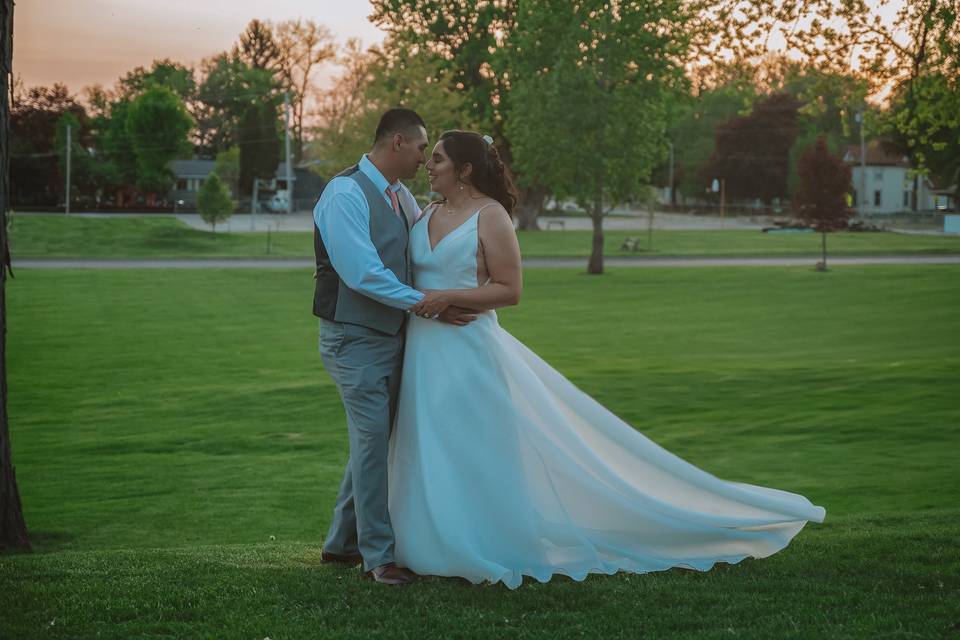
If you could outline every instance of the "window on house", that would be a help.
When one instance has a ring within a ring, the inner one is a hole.
[[[874,180],[878,182],[882,182],[883,180],[883,171],[881,170],[878,170],[874,171]]]
[[[902,205],[905,207],[909,207],[910,197],[910,191],[907,190],[903,192],[903,201]]]
[[[279,190],[286,190],[287,186],[286,185],[286,180],[277,179],[276,184],[276,189]]]
[[[183,191],[187,189],[187,180],[185,179],[178,179],[176,182],[176,190],[181,191]]]
[[[855,188],[852,192],[852,206],[856,207],[857,205],[858,207],[858,194],[856,189]]]
[[[879,190],[875,190],[874,195],[874,206],[878,206],[877,207],[881,206],[881,191]]]

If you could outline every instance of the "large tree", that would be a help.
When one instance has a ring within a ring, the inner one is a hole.
[[[685,0],[700,9],[692,32],[701,66],[710,67],[710,60],[731,57],[736,60],[758,63],[780,45],[799,58],[805,66],[837,74],[857,73],[867,84],[867,95],[875,103],[884,102],[892,92],[901,94],[900,103],[883,122],[883,132],[895,141],[923,174],[928,170],[928,149],[957,124],[958,116],[954,101],[932,99],[924,86],[930,77],[946,95],[960,93],[960,3],[956,0],[715,0]]]
[[[280,144],[277,107],[276,102],[268,98],[248,104],[241,118],[239,130],[240,136],[239,145],[239,186],[241,193],[252,193],[254,179],[269,179],[274,177],[280,158]]]
[[[149,194],[165,193],[172,186],[173,176],[168,166],[170,161],[189,151],[188,135],[193,123],[182,102],[170,89],[157,85],[152,85],[131,102],[126,120],[126,127],[136,159],[138,188]]]
[[[391,107],[407,106],[416,110],[425,119],[429,139],[434,142],[443,130],[463,127],[465,107],[463,93],[452,88],[447,76],[451,72],[437,67],[435,58],[423,52],[414,53],[402,51],[394,55],[386,53],[397,49],[388,39],[384,46],[363,51],[356,40],[348,42],[340,59],[344,70],[320,101],[318,113],[322,122],[316,132],[317,147],[315,153],[319,171],[328,176],[353,163],[370,147],[377,122],[382,112]],[[430,190],[425,174],[421,173],[408,184],[415,194],[426,194]]]
[[[239,41],[232,50],[232,56],[240,60],[251,67],[270,71],[278,74],[282,72],[282,54],[270,23],[256,19],[252,19],[240,36]]]
[[[889,108],[880,114],[880,129],[899,151],[912,155],[915,164],[939,186],[944,187],[960,183],[960,80],[955,77],[947,77],[938,72],[921,76],[915,79],[910,87],[901,86],[891,99]],[[919,179],[917,175],[914,180],[914,195]],[[919,205],[915,197],[911,204],[914,209]]]
[[[513,105],[506,128],[518,164],[527,172],[541,177],[559,197],[574,199],[593,219],[593,244],[587,272],[603,273],[603,218],[615,204],[637,196],[647,185],[652,170],[666,154],[667,107],[684,78],[680,63],[684,51],[683,14],[679,4],[669,0],[661,3],[612,2],[546,2],[530,0],[519,3],[517,32],[512,41],[517,53],[511,77]]]
[[[788,194],[788,179],[790,171],[790,152],[798,133],[797,118],[799,103],[794,97],[786,93],[778,93],[757,101],[749,115],[735,117],[717,128],[715,150],[710,159],[700,171],[706,183],[714,179],[724,180],[727,194],[734,199],[758,199],[768,203],[777,198],[786,198]]]
[[[281,83],[274,71],[253,67],[235,55],[223,53],[205,60],[201,65],[202,78],[197,91],[199,107],[194,113],[198,125],[197,134],[201,155],[212,158],[218,153],[238,145],[240,120],[252,102],[268,98],[275,101],[277,92],[281,90]]]
[[[9,100],[12,71],[13,0],[3,0],[0,4],[0,20],[2,24],[2,35],[0,57],[0,128],[0,548],[9,548],[29,550],[31,547],[23,514],[12,458],[7,408],[8,395],[6,357],[6,288],[7,276],[10,271],[9,243],[7,233],[7,212],[9,205],[9,145],[10,108]]]
[[[869,84],[862,76],[810,67],[798,62],[781,59],[778,88],[796,98],[800,104],[797,116],[797,137],[790,152],[790,170],[788,178],[788,192],[792,196],[798,187],[799,175],[798,168],[800,155],[823,135],[831,151],[842,156],[848,146],[859,142],[860,126],[864,126],[864,135],[870,137],[876,134],[879,109],[865,102]],[[858,124],[857,113],[863,118]]]
[[[85,109],[63,84],[55,84],[50,87],[35,87],[14,93],[12,109],[10,114],[12,127],[16,134],[11,141],[11,155],[10,174],[12,190],[11,203],[19,204],[55,205],[63,193],[64,179],[58,160],[65,149],[64,140],[57,140],[58,123],[62,123],[65,114],[72,114],[75,126],[71,135],[81,148],[92,144],[90,122]]]
[[[671,104],[667,134],[674,147],[673,170],[673,193],[669,195],[671,203],[675,203],[681,198],[699,200],[709,184],[701,174],[701,168],[715,150],[715,128],[741,113],[748,110],[757,96],[755,87],[750,83],[731,81],[713,88],[701,87],[696,95],[681,96]],[[669,158],[656,169],[654,180],[663,187],[669,186]]]
[[[449,88],[462,95],[464,108],[460,128],[474,129],[494,136],[501,156],[516,176],[521,192],[518,214],[520,229],[538,229],[536,220],[549,188],[540,175],[514,162],[512,140],[507,129],[515,103],[511,90],[515,64],[524,59],[524,53],[511,46],[511,40],[521,32],[518,23],[521,3],[517,0],[500,0],[496,2],[471,2],[463,0],[372,0],[373,10],[371,20],[389,34],[387,53],[404,52],[431,57],[438,72],[430,81],[446,83]]]
[[[292,117],[291,128],[292,132],[294,160],[299,162],[303,156],[304,122],[307,102],[313,77],[318,67],[324,63],[334,59],[337,51],[333,35],[329,29],[310,20],[296,19],[279,23],[274,29],[277,46],[280,52],[280,65],[284,83],[290,94]]]
[[[128,117],[132,100],[125,98],[118,98],[105,106],[94,119],[94,126],[97,132],[95,149],[97,158],[96,170],[99,183],[104,191],[115,191],[117,206],[124,206],[123,192],[133,188],[137,180],[137,159],[134,151],[132,139],[127,127]]]
[[[123,96],[130,98],[137,96],[151,86],[156,85],[166,87],[176,94],[185,102],[189,102],[195,98],[197,86],[193,69],[170,59],[163,59],[153,61],[150,70],[140,65],[126,74],[118,81],[118,92]]]

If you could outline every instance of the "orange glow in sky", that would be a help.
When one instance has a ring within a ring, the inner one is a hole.
[[[170,58],[185,64],[197,64],[204,58],[230,48],[252,18],[277,22],[300,17],[328,26],[341,44],[349,37],[359,37],[366,46],[382,40],[382,33],[366,20],[371,10],[367,0],[28,0],[16,3],[14,18],[14,72],[27,87],[62,82],[77,94],[83,87],[97,83],[109,86],[128,71],[138,66],[149,66],[154,59]],[[335,69],[325,69],[317,76],[320,81]]]

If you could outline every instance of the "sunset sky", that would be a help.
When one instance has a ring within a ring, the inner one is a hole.
[[[14,23],[14,71],[28,87],[63,82],[74,93],[95,82],[110,86],[127,71],[139,65],[149,66],[154,59],[168,57],[185,64],[198,63],[203,58],[230,48],[251,18],[278,21],[299,17],[311,19],[330,28],[341,43],[350,37],[359,37],[366,46],[383,39],[381,32],[366,20],[371,10],[367,0],[28,0],[16,3]],[[333,71],[329,69],[317,77],[321,81]]]

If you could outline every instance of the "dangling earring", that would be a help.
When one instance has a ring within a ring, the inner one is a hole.
[[[461,192],[464,188],[463,183],[461,182],[459,182],[458,190],[459,189]]]

